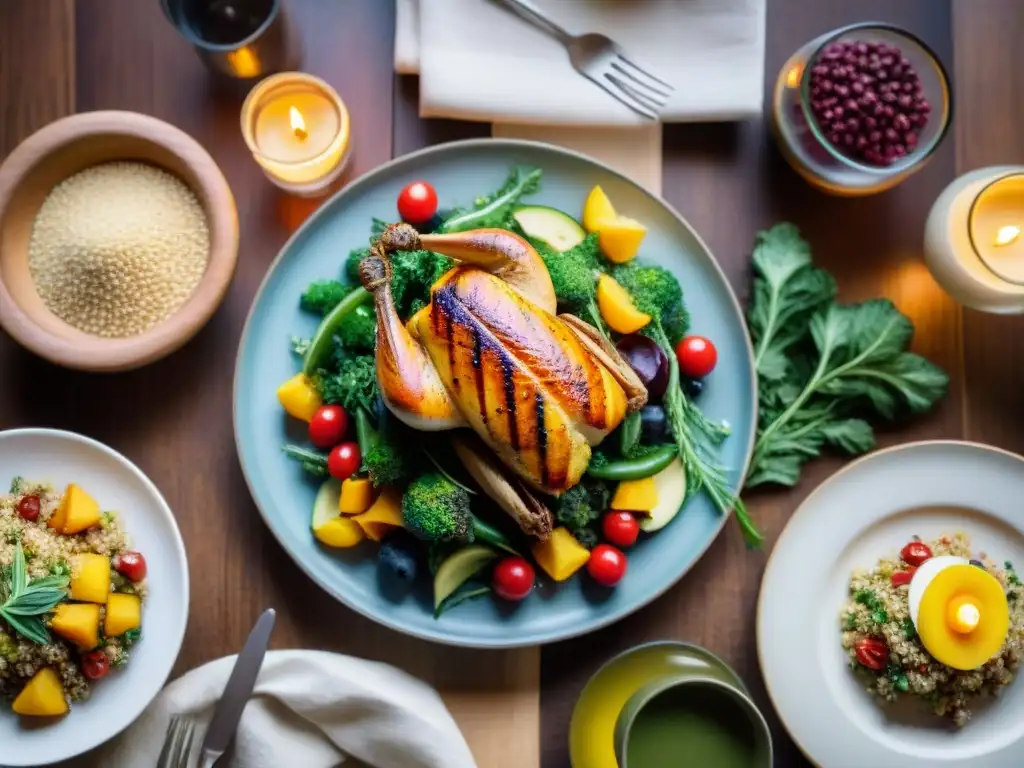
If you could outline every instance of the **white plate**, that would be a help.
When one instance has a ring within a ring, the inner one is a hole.
[[[970,536],[972,551],[984,551],[995,560],[1024,564],[1024,458],[979,444],[940,441],[911,444],[876,452],[849,465],[815,490],[793,515],[774,548],[763,579],[757,615],[757,648],[768,692],[786,728],[808,758],[822,768],[1011,768],[1024,765],[1024,680],[1015,680],[997,700],[972,708],[975,716],[958,732],[920,706],[878,707],[847,665],[840,643],[839,613],[846,599],[849,574],[857,567],[872,567],[880,557],[898,551],[915,533],[925,539],[962,530]]]
[[[70,481],[79,484],[93,496],[104,510],[116,510],[133,544],[147,559],[149,591],[143,614],[142,639],[133,649],[129,663],[94,686],[90,700],[72,705],[71,713],[52,725],[25,727],[6,705],[0,709],[0,766],[28,766],[50,764],[84,753],[113,737],[134,721],[162,688],[178,656],[187,623],[189,599],[189,578],[185,549],[173,513],[154,484],[128,459],[102,444],[73,433],[44,429],[25,429],[0,432],[0,484],[6,485],[13,475],[50,483],[60,490]]]

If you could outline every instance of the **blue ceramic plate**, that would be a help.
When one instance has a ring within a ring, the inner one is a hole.
[[[693,321],[693,332],[713,339],[720,353],[717,368],[709,378],[699,406],[713,419],[725,419],[734,430],[720,454],[734,491],[746,471],[755,432],[756,394],[751,348],[738,301],[704,243],[674,209],[618,173],[585,156],[542,144],[501,140],[476,140],[436,146],[398,159],[360,178],[323,205],[285,245],[261,285],[243,332],[235,374],[234,425],[241,466],[260,512],[279,542],[310,577],[341,602],[386,626],[418,637],[454,645],[502,648],[546,643],[589,632],[624,617],[659,596],[687,572],[713,541],[726,522],[703,494],[693,498],[677,519],[630,551],[629,574],[615,590],[597,590],[585,577],[547,588],[516,607],[485,599],[467,602],[434,620],[428,578],[417,592],[398,602],[388,598],[378,589],[374,545],[334,551],[319,546],[310,532],[311,509],[318,484],[304,477],[299,465],[283,456],[279,446],[290,440],[304,440],[304,426],[285,416],[275,396],[277,386],[298,371],[298,361],[289,350],[290,336],[309,337],[318,321],[299,309],[299,296],[311,280],[339,276],[349,249],[366,245],[373,216],[393,220],[398,191],[412,179],[427,179],[437,188],[442,208],[465,203],[500,186],[515,163],[543,168],[542,190],[527,200],[579,215],[588,191],[599,182],[619,209],[649,227],[640,257],[671,269],[681,282]]]

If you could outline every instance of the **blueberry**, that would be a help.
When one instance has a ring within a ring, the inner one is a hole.
[[[415,538],[403,531],[396,531],[386,537],[382,543],[378,552],[378,568],[383,576],[390,577],[402,583],[411,583],[415,581],[419,565],[419,545]]]
[[[685,379],[683,382],[683,389],[686,395],[691,399],[695,399],[702,393],[704,386],[704,379]]]
[[[986,569],[984,563],[980,561],[975,559],[970,559],[970,564],[978,567],[984,570]]]

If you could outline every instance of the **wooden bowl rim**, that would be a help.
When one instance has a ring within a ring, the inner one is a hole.
[[[66,336],[55,334],[37,324],[33,316],[20,305],[7,286],[0,269],[0,326],[25,348],[58,365],[79,370],[114,372],[133,369],[160,359],[181,347],[206,324],[223,300],[236,268],[239,240],[239,225],[235,201],[228,182],[210,154],[188,133],[155,117],[133,112],[110,110],[75,114],[50,123],[22,141],[0,166],[0,225],[6,217],[11,200],[22,185],[51,153],[67,146],[97,136],[123,136],[149,143],[176,157],[189,170],[203,194],[201,199],[210,232],[210,247],[207,268],[190,297],[176,312],[148,331],[135,336],[109,339],[88,334],[53,316],[68,331]],[[181,178],[191,189],[194,185]]]

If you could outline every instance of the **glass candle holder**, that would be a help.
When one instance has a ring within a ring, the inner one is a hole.
[[[983,311],[1001,314],[1024,314],[1024,166],[994,166],[969,172],[955,180],[942,192],[930,211],[925,228],[925,260],[937,282],[954,298],[967,306]]]
[[[255,86],[244,101],[241,113],[242,134],[254,157],[270,180],[285,191],[304,197],[318,197],[328,193],[333,182],[343,173],[351,154],[349,115],[346,106],[335,90],[323,80],[304,73],[280,73],[264,80]]]
[[[281,0],[161,0],[161,5],[167,18],[192,45],[206,66],[218,73],[243,80],[251,80],[298,66],[301,55],[301,41],[286,13]]]
[[[950,122],[952,100],[947,73],[933,51],[913,34],[883,23],[864,23],[841,28],[811,40],[790,57],[779,74],[773,93],[772,126],[779,148],[790,165],[811,184],[829,193],[848,196],[870,195],[891,188],[921,168],[944,138]]]

